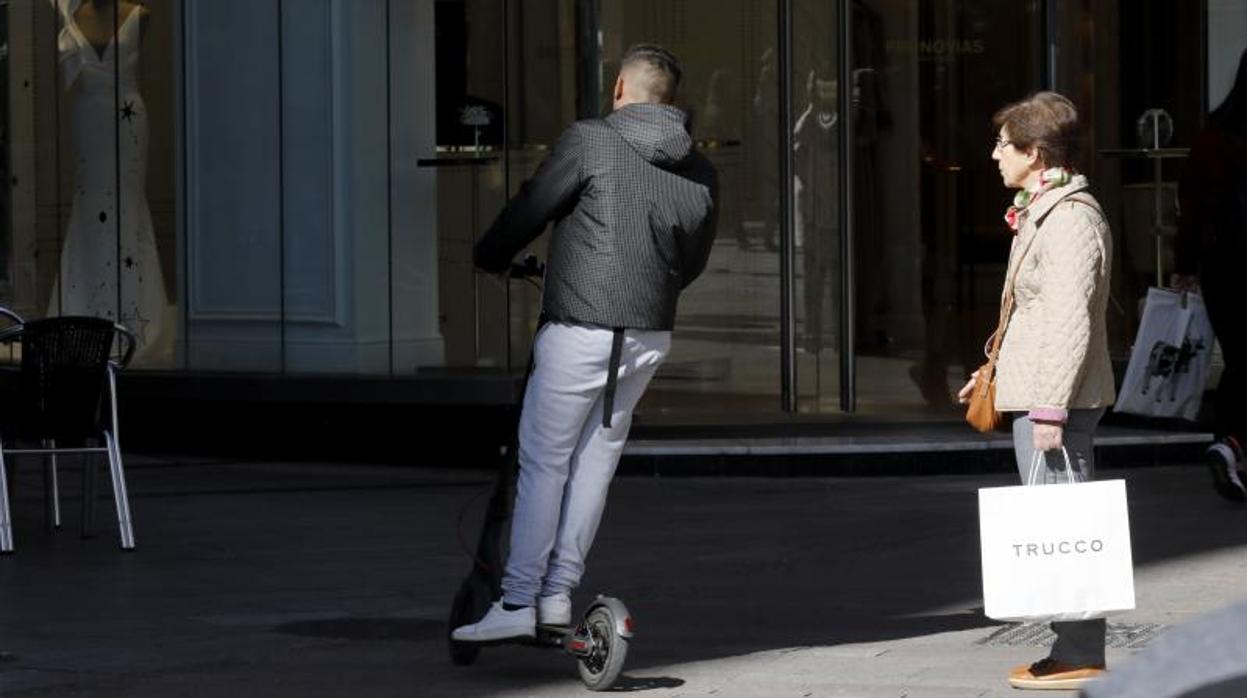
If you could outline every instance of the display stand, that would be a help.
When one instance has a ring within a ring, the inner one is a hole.
[[[1153,175],[1152,189],[1153,193],[1153,215],[1152,219],[1156,267],[1156,287],[1161,288],[1166,287],[1163,266],[1164,239],[1176,235],[1176,229],[1164,223],[1162,196],[1162,166],[1165,159],[1184,158],[1189,154],[1189,148],[1138,148],[1136,149],[1101,149],[1100,154],[1105,157],[1127,159],[1146,159],[1152,161]]]

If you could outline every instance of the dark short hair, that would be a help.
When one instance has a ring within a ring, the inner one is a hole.
[[[636,86],[646,93],[646,97],[651,101],[669,102],[673,101],[682,76],[682,67],[679,61],[671,52],[660,46],[652,44],[636,44],[627,49],[621,61],[621,70],[640,64],[645,67],[646,77]]]
[[[1044,165],[1048,167],[1063,167],[1074,169],[1079,155],[1080,138],[1077,110],[1071,101],[1058,93],[1044,91],[1035,93],[1019,101],[1009,104],[996,112],[992,120],[997,129],[1006,129],[1011,144],[1018,149],[1036,148]]]

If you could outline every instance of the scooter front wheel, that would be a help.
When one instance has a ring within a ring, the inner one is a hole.
[[[617,620],[613,611],[607,606],[597,606],[591,610],[585,618],[584,625],[591,640],[591,648],[588,654],[579,658],[578,666],[579,674],[586,687],[594,691],[606,691],[612,687],[622,671],[628,651],[628,640],[617,633]]]

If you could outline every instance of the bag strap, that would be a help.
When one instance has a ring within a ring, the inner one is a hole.
[[[1042,469],[1046,470],[1046,452],[1035,450],[1033,454],[1028,475],[1027,485],[1031,486],[1039,484],[1039,471]],[[1067,449],[1063,444],[1060,449],[1064,457],[1065,467],[1068,484],[1078,484],[1079,481],[1075,477],[1071,460]]]
[[[988,359],[989,375],[993,370],[998,357],[999,349],[1010,319],[1014,303],[1014,288],[1016,280],[1026,256],[1034,242],[1033,236],[1023,250],[1013,271],[1006,285],[997,327],[988,340],[991,346],[990,350],[985,350]],[[986,380],[990,381],[990,374]]]

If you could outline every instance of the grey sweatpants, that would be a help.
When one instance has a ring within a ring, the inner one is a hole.
[[[1053,622],[1051,626],[1057,637],[1050,652],[1050,657],[1064,663],[1078,665],[1105,665],[1106,622],[1103,618],[1085,621]],[[1023,413],[1015,419],[1012,426],[1013,440],[1017,466],[1023,484],[1050,484],[1068,481],[1064,456],[1059,449],[1045,452],[1043,461],[1036,466],[1041,471],[1033,474],[1030,470],[1034,460],[1033,437],[1033,422]],[[1063,434],[1063,443],[1069,455],[1075,481],[1094,480],[1093,434],[1104,412],[1103,408],[1092,409],[1070,410]]]
[[[535,338],[533,371],[526,387],[519,427],[519,472],[512,523],[510,552],[501,584],[505,603],[534,606],[538,597],[569,593],[578,585],[606,503],[608,489],[626,441],[636,404],[671,347],[671,331],[625,331],[610,428],[603,426],[604,394],[613,338],[612,330],[550,321]]]

